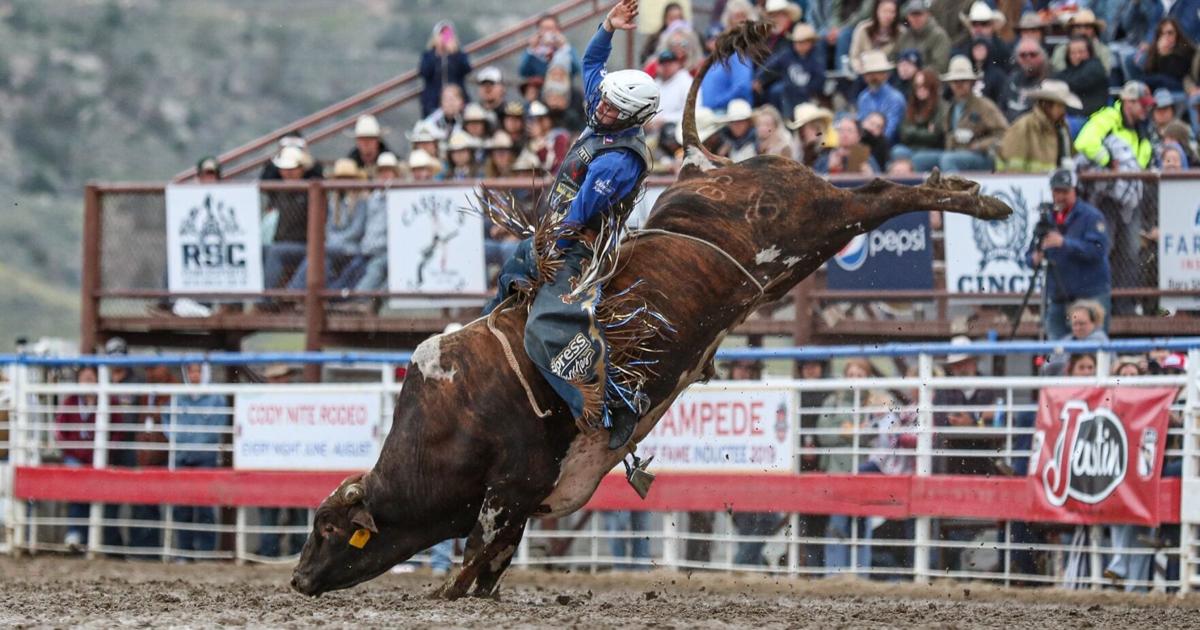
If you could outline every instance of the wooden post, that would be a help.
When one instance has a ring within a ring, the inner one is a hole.
[[[308,188],[307,229],[307,273],[306,277],[305,314],[306,351],[320,351],[322,343],[322,335],[325,321],[324,304],[320,294],[325,285],[325,227],[327,210],[325,190],[319,181],[311,181]],[[307,382],[320,382],[321,366],[317,364],[306,364],[304,370],[304,375]]]
[[[80,351],[84,354],[94,354],[98,342],[99,314],[99,303],[97,295],[100,288],[102,230],[100,194],[98,187],[92,183],[85,187],[82,250],[81,296],[81,324]]]

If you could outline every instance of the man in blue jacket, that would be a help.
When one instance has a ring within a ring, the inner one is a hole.
[[[1067,306],[1078,299],[1095,300],[1103,306],[1105,313],[1102,326],[1106,332],[1111,318],[1111,274],[1108,258],[1111,245],[1108,227],[1100,210],[1078,198],[1074,172],[1060,168],[1052,174],[1050,182],[1054,204],[1053,220],[1054,228],[1045,235],[1040,244],[1034,243],[1026,257],[1029,264],[1036,268],[1044,257],[1049,267],[1045,275],[1048,307],[1043,315],[1045,331],[1048,339],[1060,339],[1070,332],[1066,317]]]
[[[807,23],[798,23],[790,34],[791,46],[780,49],[767,60],[762,68],[758,70],[753,88],[765,97],[766,101],[773,105],[781,112],[786,114],[792,112],[797,105],[814,100],[822,93],[825,81],[825,58],[816,47],[817,34],[815,29]]]
[[[594,315],[603,288],[592,282],[574,282],[582,273],[584,262],[591,258],[597,235],[608,225],[622,226],[633,206],[652,159],[642,128],[657,112],[660,92],[650,76],[639,70],[606,71],[613,31],[635,29],[639,0],[623,0],[611,10],[585,50],[583,65],[588,125],[567,154],[546,197],[549,210],[561,224],[573,229],[575,236],[559,240],[556,251],[564,263],[551,282],[542,285],[531,307],[525,329],[525,350],[545,378],[568,405],[577,420],[601,422],[610,432],[610,448],[618,449],[628,442],[647,403],[644,395],[615,384],[608,361],[608,345]],[[501,270],[499,293],[484,310],[490,313],[510,295],[514,284],[536,276],[535,259],[527,238]],[[585,403],[584,390],[604,393],[599,409]]]

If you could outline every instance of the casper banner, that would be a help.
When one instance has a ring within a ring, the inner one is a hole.
[[[472,188],[401,189],[389,191],[387,196],[388,216],[388,289],[394,293],[464,294],[481,294],[486,292],[484,238],[482,217],[467,210],[474,192]],[[428,304],[427,300],[413,300],[400,298],[392,301],[398,307]],[[468,300],[463,303],[478,304],[480,299]],[[447,305],[447,301],[439,298],[438,305]]]
[[[1038,220],[1038,204],[1052,199],[1047,176],[1000,175],[975,177],[981,185],[981,193],[998,197],[1014,210],[1008,219],[989,221],[954,213],[944,212],[946,279],[947,290],[952,293],[976,294],[999,293],[1023,293],[1028,287],[1032,271],[1025,263],[1024,257],[1032,239],[1033,230]]]
[[[234,468],[257,470],[367,470],[373,465],[378,455],[381,415],[381,396],[377,393],[261,393],[239,394],[235,400]]]
[[[260,196],[256,184],[222,184],[188,185],[168,185],[165,194],[166,207],[167,283],[169,292],[261,293],[263,289],[262,256],[260,232]]]
[[[933,287],[932,264],[932,245],[930,237],[929,213],[909,213],[891,219],[869,233],[856,236],[827,264],[828,286],[833,289],[928,289]]]
[[[672,404],[651,433],[638,446],[638,455],[643,458],[654,456],[654,469],[674,471],[767,472],[793,473],[795,393],[786,389],[719,389],[705,388],[688,389]]]
[[[1165,179],[1160,181],[1158,258],[1159,272],[1159,289],[1182,289],[1192,291],[1195,297],[1163,297],[1160,302],[1163,307],[1173,311],[1177,309],[1200,309],[1200,182],[1191,180],[1171,180]]]
[[[1029,470],[1030,491],[1035,495],[1034,511],[1058,522],[1082,524],[1123,523],[1157,525],[1159,521],[1158,489],[1168,428],[1168,407],[1176,394],[1175,388],[1093,388],[1051,387],[1040,391],[1036,431],[1033,437]]]

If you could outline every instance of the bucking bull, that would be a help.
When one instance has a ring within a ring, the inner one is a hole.
[[[451,333],[434,336],[418,345],[378,462],[369,472],[349,477],[321,503],[291,583],[300,593],[315,595],[360,584],[442,540],[467,536],[463,566],[432,594],[450,599],[468,594],[491,597],[510,562],[529,518],[563,516],[587,503],[603,476],[621,462],[629,450],[609,451],[606,432],[578,424],[522,350],[521,340],[528,309],[509,306]],[[605,283],[606,295],[638,296],[672,326],[671,333],[638,339],[655,358],[651,377],[641,384],[652,405],[639,421],[632,445],[645,437],[684,388],[711,374],[714,354],[724,337],[760,305],[779,299],[856,236],[906,212],[941,210],[992,220],[1006,217],[1012,211],[997,199],[980,195],[977,183],[933,173],[921,186],[905,186],[877,179],[857,189],[839,189],[796,161],[768,154],[734,164],[714,156],[701,145],[695,123],[696,90],[713,61],[754,47],[765,27],[750,24],[724,36],[692,85],[683,122],[686,159],[676,182],[659,197],[643,230],[629,235],[619,247],[619,259]]]

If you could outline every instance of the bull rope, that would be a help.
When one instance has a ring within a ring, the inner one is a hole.
[[[494,326],[495,316],[504,309],[513,298],[511,297],[496,307],[487,317],[487,326],[489,330],[499,341],[511,368],[516,375],[525,392],[528,402],[538,418],[545,418],[551,415],[549,411],[541,409],[533,394],[532,390],[522,371],[514,353],[504,333]]]

